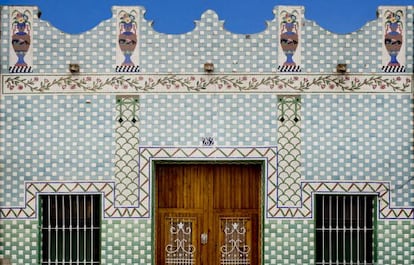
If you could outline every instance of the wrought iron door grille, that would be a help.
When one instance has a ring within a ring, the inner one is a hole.
[[[41,253],[41,265],[100,265],[100,195],[40,195],[41,205],[41,240],[42,244]]]
[[[193,227],[194,219],[190,218],[169,218],[169,232],[168,236],[169,238],[168,243],[165,248],[165,260],[166,264],[179,265],[186,265],[195,264],[195,256],[196,252],[194,234]]]
[[[222,240],[222,244],[220,248],[221,257],[220,262],[221,265],[228,265],[232,264],[237,265],[250,265],[251,246],[248,238],[250,231],[250,224],[251,220],[247,217],[248,218],[222,218],[221,220]]]
[[[374,215],[375,196],[367,195],[316,195],[316,265],[346,265],[350,264],[357,265],[369,265],[374,264],[374,223],[375,213]]]

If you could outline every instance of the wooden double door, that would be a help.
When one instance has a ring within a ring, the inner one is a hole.
[[[260,264],[260,257],[261,237],[260,233],[261,219],[261,166],[257,164],[157,164],[155,172],[156,180],[156,265],[173,264],[218,265],[233,264],[256,265]]]

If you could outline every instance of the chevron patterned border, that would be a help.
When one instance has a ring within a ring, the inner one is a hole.
[[[16,207],[0,207],[0,219],[33,219],[37,218],[37,195],[43,193],[101,193],[103,197],[104,218],[150,218],[150,183],[152,171],[152,160],[167,160],[171,159],[180,160],[229,160],[233,161],[238,160],[265,160],[268,191],[268,196],[272,198],[276,198],[276,189],[277,151],[276,147],[210,147],[139,147],[139,173],[138,180],[139,186],[138,205],[130,207],[115,207],[115,182],[102,182],[97,181],[85,182],[26,182],[25,190],[26,192],[24,206]],[[276,200],[269,200],[268,206],[274,208]]]
[[[92,181],[86,182],[25,182],[25,189],[26,193],[24,205],[20,207],[0,207],[0,219],[37,219],[37,195],[43,193],[47,194],[54,193],[101,193],[103,198],[103,218],[151,218],[151,179],[153,162],[158,160],[195,161],[246,161],[264,161],[264,176],[266,180],[266,189],[267,195],[265,201],[267,218],[283,218],[312,219],[313,195],[317,193],[366,193],[378,195],[378,215],[380,219],[414,219],[414,208],[406,207],[391,207],[390,182],[325,182],[301,181],[301,204],[297,207],[282,207],[277,204],[278,189],[277,182],[277,147],[271,147],[139,147],[139,167],[140,173],[138,179],[139,186],[138,205],[131,207],[115,207],[115,182]]]
[[[280,218],[312,218],[313,196],[316,193],[348,193],[361,194],[365,193],[378,195],[378,217],[381,219],[414,219],[414,208],[391,207],[390,198],[390,193],[391,191],[389,182],[301,182],[302,198],[302,205],[296,208],[290,207],[281,207],[277,209],[271,217]]]
[[[265,172],[267,191],[267,207],[268,211],[276,208],[277,176],[277,147],[183,147],[179,148],[173,147],[140,147],[140,174],[139,181],[140,185],[139,198],[140,207],[145,213],[150,207],[150,182],[152,170],[152,161],[157,160],[176,160],[180,161],[191,160],[200,160],[205,161],[208,160],[217,161],[229,160],[227,161],[248,160],[252,160],[265,161]]]
[[[37,195],[42,193],[47,194],[54,194],[59,193],[63,194],[68,193],[99,193],[103,194],[103,202],[104,216],[107,217],[114,215],[113,212],[116,212],[112,205],[113,205],[114,189],[114,183],[108,182],[25,182],[25,207],[7,208],[0,208],[0,219],[28,218],[30,219],[37,218]]]

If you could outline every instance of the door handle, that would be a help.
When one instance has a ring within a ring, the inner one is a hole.
[[[201,243],[202,245],[206,245],[208,241],[208,234],[206,233],[202,233],[201,236]]]

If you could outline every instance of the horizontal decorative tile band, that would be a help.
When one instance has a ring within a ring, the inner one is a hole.
[[[229,93],[242,92],[251,93],[285,93],[289,94],[296,93],[341,93],[345,92],[358,93],[411,93],[413,88],[412,76],[407,74],[397,76],[388,74],[378,75],[349,75],[345,74],[319,75],[286,74],[272,75],[251,74],[203,75],[198,74],[158,75],[125,74],[113,75],[46,75],[40,76],[31,74],[25,75],[6,74],[2,76],[2,94],[66,93],[118,93],[122,94],[131,93]]]

